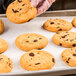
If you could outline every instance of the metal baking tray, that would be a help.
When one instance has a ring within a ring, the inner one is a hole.
[[[52,76],[55,75],[59,75],[72,74],[76,74],[76,68],[67,66],[62,60],[61,58],[61,54],[64,49],[67,49],[56,45],[52,42],[52,37],[55,33],[54,32],[50,32],[43,29],[42,26],[45,21],[51,18],[60,18],[65,20],[69,20],[67,21],[71,22],[75,16],[75,9],[74,11],[70,10],[71,11],[67,10],[69,11],[61,11],[47,12],[38,17],[37,17],[31,21],[27,23],[23,24],[15,24],[9,21],[6,17],[6,15],[0,15],[0,19],[2,19],[4,23],[5,27],[5,31],[1,36],[0,34],[0,38],[2,38],[6,40],[8,42],[9,46],[8,50],[4,53],[3,54],[8,56],[9,57],[10,57],[13,62],[13,68],[11,72],[12,73],[6,73],[2,74],[1,72],[0,76],[23,76],[21,75],[26,76],[24,75],[28,76],[26,75],[31,76],[36,75],[41,76],[39,75],[43,76],[42,75],[46,76],[47,74],[47,76],[52,75]],[[43,50],[50,52],[54,56],[56,60],[56,64],[55,65],[52,69],[48,70],[32,71],[27,71],[21,68],[20,63],[19,65],[19,61],[22,54],[23,55],[25,52],[21,50],[16,47],[15,42],[16,37],[24,33],[38,33],[43,35],[48,38],[49,42],[49,43]],[[71,29],[73,30],[69,30],[75,32],[76,32],[76,28]],[[66,15],[62,15],[65,13],[66,13]]]

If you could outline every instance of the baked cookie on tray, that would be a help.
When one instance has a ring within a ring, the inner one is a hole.
[[[29,51],[35,49],[41,49],[45,47],[48,43],[48,39],[45,37],[39,34],[33,33],[25,33],[27,34],[23,34],[17,37],[15,41],[16,46],[22,50],[27,51]]]
[[[60,46],[67,47],[76,47],[76,32],[74,32],[62,31],[63,32],[59,32],[54,35],[52,39],[55,44]]]
[[[55,65],[56,61],[55,63],[55,59],[50,53],[40,50],[33,50],[31,51],[30,51],[21,56],[20,63],[21,67],[25,69],[25,70],[32,71],[39,70],[52,69],[52,67]]]
[[[1,53],[5,52],[8,48],[8,44],[5,40],[0,38],[0,53]]]
[[[4,30],[4,24],[0,18],[0,34],[2,34]]]
[[[76,67],[76,47],[68,49],[67,49],[63,51],[61,57],[62,55],[62,60],[68,65],[72,67]]]
[[[33,7],[31,7],[31,3],[30,0],[16,0],[10,4],[7,9],[6,14],[8,19],[12,22],[18,24],[24,23],[29,21],[34,18],[37,14],[37,9]]]
[[[49,19],[51,20],[47,20],[43,25],[43,28],[49,31],[54,32],[63,31],[67,31],[71,29],[72,29],[72,24],[69,22],[65,20],[61,19]]]
[[[74,18],[72,22],[72,24],[75,28],[76,26],[76,18]]]
[[[11,62],[10,58],[6,57],[8,56],[2,55],[0,53],[0,73],[6,73],[11,72],[11,71],[13,67],[12,60]]]

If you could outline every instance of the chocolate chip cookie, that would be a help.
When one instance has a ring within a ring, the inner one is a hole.
[[[55,64],[56,63],[55,59],[50,53],[40,50],[34,50],[30,51],[21,56],[20,63],[21,67],[25,69],[25,70],[32,71],[39,70],[52,69],[52,68]]]
[[[72,67],[76,67],[76,47],[68,49],[67,49],[63,51],[61,57],[62,55],[62,60],[68,65]]]
[[[17,37],[15,43],[17,47],[21,49],[21,50],[28,51],[35,49],[41,49],[45,47],[48,43],[48,39],[45,37],[39,34],[33,33],[25,33],[27,34],[23,34]]]
[[[12,60],[11,62],[10,58],[6,57],[8,56],[2,55],[0,53],[0,73],[6,73],[11,72],[11,71],[13,67]]]
[[[53,39],[53,42],[57,45],[65,47],[76,47],[76,32],[72,32],[62,31],[64,32],[59,32],[54,35],[52,41]]]
[[[7,9],[6,14],[8,19],[12,22],[18,24],[24,23],[29,21],[34,18],[37,14],[37,9],[33,7],[31,7],[31,3],[30,0],[16,0],[10,4]]]
[[[55,32],[62,31],[67,31],[71,29],[72,29],[72,24],[69,22],[65,20],[61,19],[52,19],[48,20],[44,23],[43,28],[49,31]]]

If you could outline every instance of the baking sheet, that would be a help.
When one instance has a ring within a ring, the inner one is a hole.
[[[0,38],[2,38],[6,40],[8,42],[9,46],[8,50],[4,53],[3,54],[9,57],[10,57],[13,62],[13,68],[11,72],[11,73],[4,74],[0,74],[1,75],[5,75],[20,74],[29,74],[34,73],[49,72],[59,71],[66,70],[70,70],[75,69],[76,71],[76,68],[67,66],[62,60],[61,58],[61,54],[63,50],[67,49],[68,48],[64,48],[56,45],[52,42],[52,37],[55,33],[54,32],[50,32],[43,29],[42,26],[44,22],[48,19],[53,18],[59,18],[67,20],[70,22],[72,21],[74,17],[70,16],[72,17],[38,17],[31,21],[27,23],[23,24],[15,24],[11,22],[6,18],[0,18],[3,20],[5,27],[5,31],[4,33],[0,35]],[[16,47],[15,42],[16,37],[24,33],[38,33],[43,35],[48,38],[49,42],[47,46],[43,49],[41,49],[49,52],[54,56],[56,60],[56,64],[55,65],[52,69],[48,70],[34,71],[27,71],[22,68],[19,63],[20,58],[25,52],[21,50]],[[73,30],[69,30],[75,32],[76,32],[76,28],[71,29]]]

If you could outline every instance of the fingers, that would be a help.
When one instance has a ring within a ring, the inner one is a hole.
[[[39,15],[46,11],[52,4],[55,0],[29,0],[31,1],[31,5],[32,7],[36,7],[38,12],[37,16],[38,15]]]

